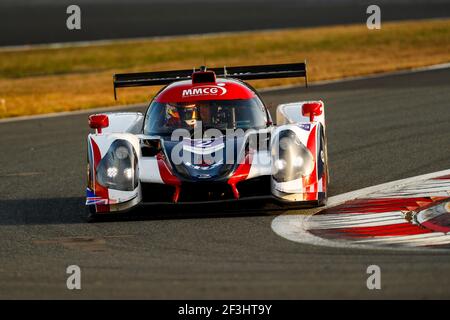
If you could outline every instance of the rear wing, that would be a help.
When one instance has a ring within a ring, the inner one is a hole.
[[[305,85],[307,88],[307,82],[306,61],[301,63],[281,64],[246,66],[215,68],[207,69],[214,72],[217,77],[227,77],[242,80],[273,79],[278,78],[305,77]],[[117,99],[116,89],[126,87],[149,86],[166,85],[179,80],[188,80],[192,78],[192,74],[197,70],[188,68],[187,70],[178,70],[136,73],[116,74],[113,77],[114,91],[114,98]],[[205,70],[207,68],[203,67],[201,69]]]

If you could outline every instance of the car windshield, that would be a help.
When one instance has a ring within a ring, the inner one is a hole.
[[[232,129],[258,129],[267,127],[267,115],[264,106],[257,96],[251,99],[239,100],[216,100],[189,102],[170,103],[152,102],[147,113],[144,129],[144,134],[157,135],[171,134],[173,130],[181,128],[189,129],[193,129],[200,125],[203,129],[213,128],[221,130]]]

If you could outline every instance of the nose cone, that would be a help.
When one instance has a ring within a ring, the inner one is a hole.
[[[187,180],[197,181],[198,180],[208,181],[209,180],[218,180],[227,176],[231,173],[233,169],[233,165],[228,164],[221,162],[214,162],[210,164],[203,162],[202,164],[186,162],[184,162],[175,166],[176,171]]]
[[[227,139],[223,137],[212,139],[184,139],[180,142],[172,143],[170,158],[174,168],[178,174],[186,180],[191,181],[207,181],[218,180],[225,178],[231,174],[235,166],[235,162],[237,145],[237,139]],[[166,150],[170,149],[166,147]]]

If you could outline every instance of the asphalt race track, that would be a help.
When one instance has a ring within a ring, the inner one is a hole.
[[[85,222],[84,201],[86,165],[85,137],[88,131],[86,114],[0,124],[0,178],[0,298],[209,298],[446,298],[450,298],[450,257],[448,253],[426,251],[418,252],[319,247],[292,242],[278,236],[271,230],[271,222],[281,211],[254,212],[245,210],[230,213],[204,208],[191,208],[190,213],[180,209],[147,208],[134,215],[117,220],[91,224]],[[324,85],[267,92],[263,96],[273,112],[276,103],[308,99],[324,99],[327,109],[328,138],[331,167],[331,196],[376,184],[450,168],[450,69],[444,69]],[[66,290],[66,267],[73,264],[80,265],[82,272],[82,291]],[[382,290],[366,289],[366,267],[372,264],[380,265],[382,274]]]
[[[79,0],[75,2],[81,7],[81,30],[67,30],[66,25],[66,7],[74,2],[67,0],[1,0],[0,5],[0,30],[8,30],[0,33],[0,46],[109,39],[208,33],[231,31],[254,30],[296,27],[303,27],[355,23],[365,23],[367,18],[366,9],[372,2],[368,0],[335,0],[331,1],[307,0],[217,0],[213,1],[199,0],[188,1],[178,0],[131,0],[127,1],[111,0]],[[379,0],[375,3],[380,4],[382,21],[448,17],[450,13],[450,2],[445,0]]]

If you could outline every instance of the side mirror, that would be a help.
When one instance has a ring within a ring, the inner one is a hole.
[[[310,117],[310,121],[314,121],[314,117],[316,116],[320,116],[322,113],[322,111],[323,103],[318,101],[316,102],[308,102],[303,104],[302,107],[302,115],[304,116],[308,116]]]
[[[107,115],[105,114],[97,114],[89,116],[89,126],[97,131],[95,132],[97,133],[102,133],[102,128],[105,128],[109,126],[109,119]]]

